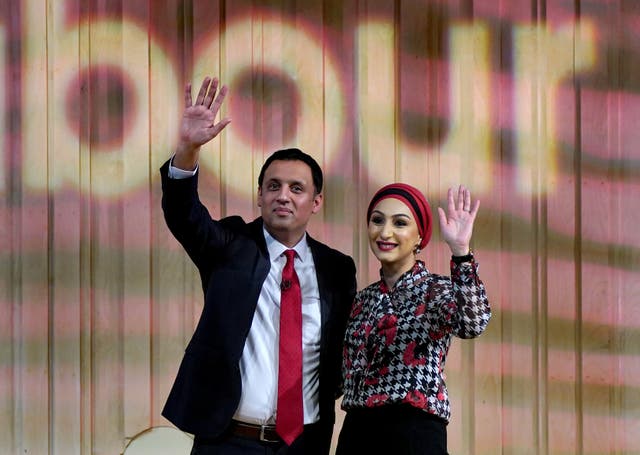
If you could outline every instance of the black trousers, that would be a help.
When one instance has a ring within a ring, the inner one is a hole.
[[[330,449],[331,437],[333,425],[328,426],[321,423],[305,425],[302,433],[289,447],[283,442],[277,443],[263,442],[241,436],[225,433],[217,438],[211,439],[195,436],[191,455],[328,455]]]
[[[339,437],[336,455],[355,455],[359,454],[376,455],[448,455],[447,448],[447,424],[443,419],[408,405],[389,405],[376,408],[348,410]]]

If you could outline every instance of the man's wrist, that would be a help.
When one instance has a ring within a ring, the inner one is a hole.
[[[176,148],[173,159],[173,166],[185,171],[194,171],[197,167],[200,147],[180,141]]]
[[[195,169],[191,170],[185,170],[177,166],[175,166],[174,162],[175,156],[172,156],[169,163],[168,174],[169,179],[177,179],[177,180],[189,178],[194,176],[197,172],[198,168],[198,164],[196,163]]]

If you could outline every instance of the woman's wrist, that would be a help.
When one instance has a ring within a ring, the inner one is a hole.
[[[449,245],[452,255],[453,256],[465,256],[471,254],[471,249],[469,245],[465,245],[457,246]]]
[[[455,255],[457,254],[452,254],[452,261],[457,264],[461,264],[462,263],[471,261],[473,258],[473,251],[469,248],[467,248],[467,253],[465,254]]]

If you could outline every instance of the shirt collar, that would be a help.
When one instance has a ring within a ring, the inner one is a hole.
[[[294,249],[298,258],[301,262],[305,262],[308,258],[310,253],[307,238],[307,234],[305,233],[302,238],[294,247],[290,248],[281,243],[276,239],[263,227],[263,233],[271,261],[277,260],[287,249]]]
[[[428,273],[427,269],[424,262],[420,260],[416,260],[412,268],[401,275],[396,282],[393,289],[398,289],[410,285],[418,275],[424,273]],[[382,267],[379,271],[380,275],[380,291],[383,293],[387,293],[390,291],[385,282]]]

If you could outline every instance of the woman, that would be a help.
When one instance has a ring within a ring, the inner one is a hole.
[[[447,212],[438,207],[441,235],[452,251],[451,277],[432,275],[416,256],[428,243],[432,233],[432,219],[430,207],[422,193],[410,185],[395,183],[383,187],[373,196],[367,211],[368,233],[370,248],[381,264],[381,279],[356,294],[346,334],[343,365],[344,383],[343,408],[347,413],[339,438],[337,454],[447,454],[446,427],[450,417],[450,408],[443,370],[452,337],[471,338],[479,336],[487,326],[491,314],[484,287],[477,274],[478,266],[469,247],[473,226],[479,207],[479,200],[472,205],[469,190],[460,185],[456,195],[449,188]]]

